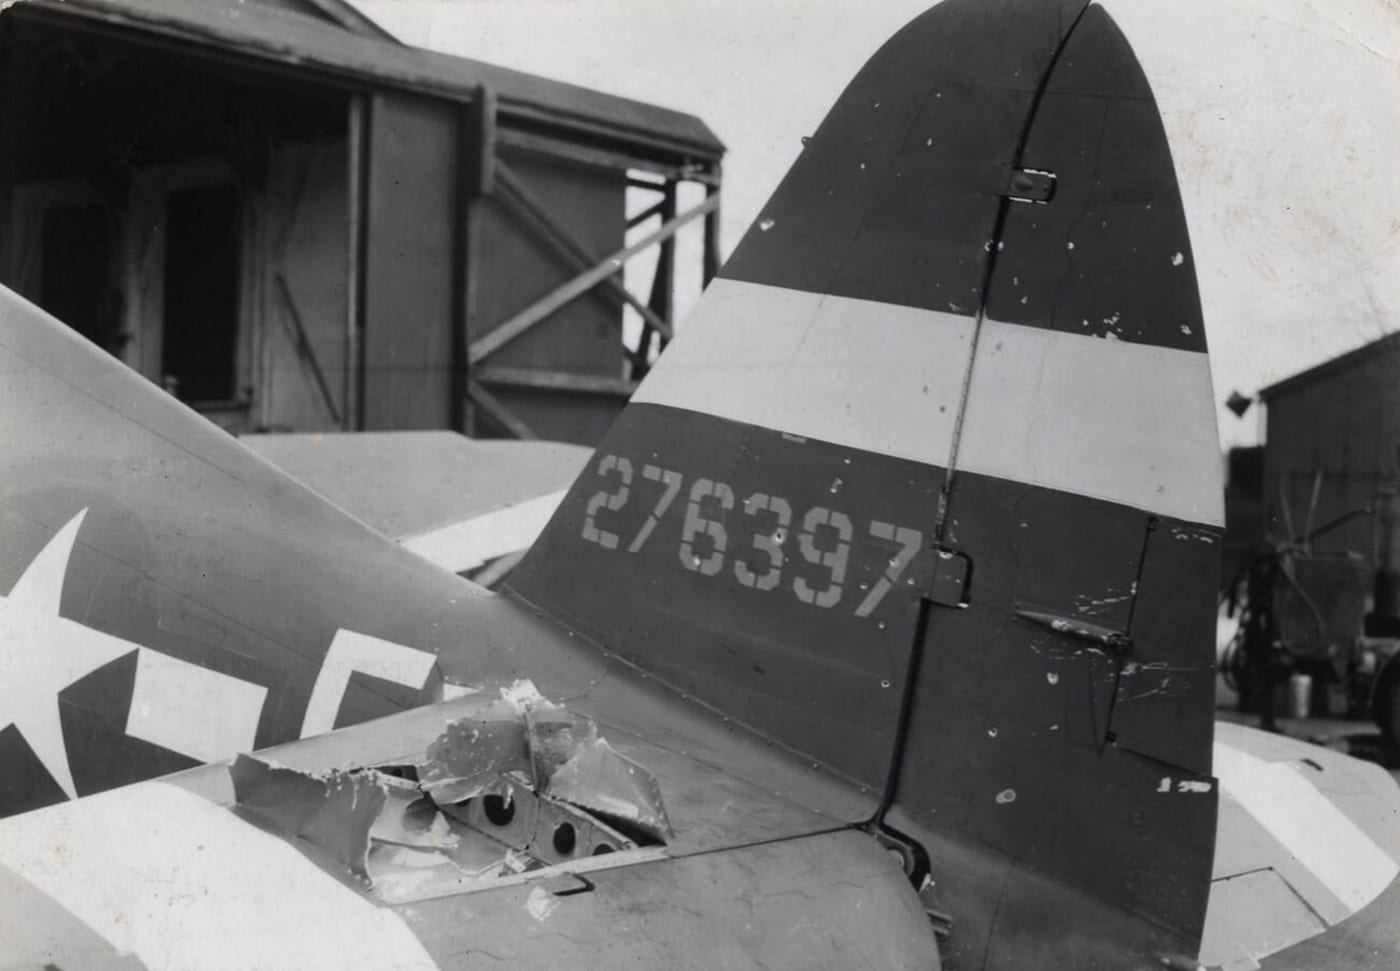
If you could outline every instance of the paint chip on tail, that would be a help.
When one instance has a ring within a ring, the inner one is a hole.
[[[526,909],[532,918],[538,922],[546,921],[558,905],[558,900],[548,893],[544,888],[537,886],[530,891],[526,901]]]

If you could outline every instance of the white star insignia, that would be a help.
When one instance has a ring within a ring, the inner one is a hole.
[[[6,596],[0,596],[0,730],[14,724],[33,753],[69,798],[77,798],[60,717],[59,692],[105,665],[135,651],[138,658],[125,729],[127,735],[201,761],[218,761],[253,748],[268,688],[160,652],[59,616],[61,595],[74,544],[87,512],[85,508],[64,525],[35,557]],[[331,730],[353,673],[359,671],[422,689],[438,660],[434,654],[354,632],[339,629],[328,650],[305,713],[302,736]]]
[[[61,593],[74,542],[86,514],[85,508],[60,529],[28,566],[7,596],[0,597],[0,729],[13,724],[48,772],[71,799],[76,794],[63,735],[59,707],[59,692],[97,669],[140,647],[135,643],[102,632],[59,616]]]

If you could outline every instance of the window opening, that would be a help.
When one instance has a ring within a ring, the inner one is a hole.
[[[167,200],[163,333],[161,377],[166,388],[185,402],[228,402],[236,398],[237,353],[241,236],[239,195],[235,185],[197,186],[171,192]]]
[[[112,227],[107,210],[98,203],[50,206],[44,214],[41,230],[40,284],[37,302],[49,313],[109,352],[119,353],[119,311],[117,293],[111,277],[113,249]]]

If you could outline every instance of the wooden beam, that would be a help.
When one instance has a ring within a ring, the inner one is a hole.
[[[529,425],[512,412],[498,399],[488,391],[476,380],[469,379],[467,383],[467,394],[476,405],[489,417],[515,438],[523,440],[534,440],[538,437]]]
[[[643,379],[650,368],[651,346],[654,334],[659,338],[659,351],[674,337],[674,286],[676,262],[676,241],[673,237],[661,243],[648,303],[656,315],[667,321],[671,326],[664,329],[644,325],[635,350],[631,357],[631,376],[637,380]],[[663,221],[673,219],[677,214],[678,192],[676,183],[670,183],[661,204]]]
[[[364,340],[368,227],[368,208],[370,105],[368,95],[354,95],[349,100],[347,111],[348,179],[348,208],[349,236],[345,366],[342,376],[343,430],[351,431],[363,428]]]
[[[718,209],[719,195],[710,195],[704,202],[665,224],[638,242],[616,252],[591,269],[570,280],[472,344],[468,351],[469,362],[474,365],[525,333],[540,322],[605,279],[621,271],[626,261],[653,245],[674,235],[680,228],[694,220],[708,215]]]
[[[510,167],[502,162],[497,164],[499,179],[506,193],[503,197],[516,205],[533,221],[536,232],[567,262],[572,263],[575,272],[585,270],[595,265],[596,257],[589,253],[564,229],[553,220],[547,211]],[[629,291],[623,283],[613,275],[602,281],[614,295],[630,306],[653,326],[659,326],[669,334],[670,326]]]
[[[502,128],[499,135],[500,143],[509,148],[558,161],[565,161],[587,166],[625,172],[635,170],[657,174],[668,180],[687,180],[710,184],[711,176],[705,166],[675,166],[636,156],[583,145],[577,142],[564,141],[513,128]]]
[[[474,372],[475,379],[483,384],[553,391],[601,394],[626,398],[635,391],[638,383],[622,378],[590,375],[541,369],[498,366],[480,366]]]
[[[278,293],[292,323],[293,337],[299,357],[309,365],[317,387],[333,423],[341,425],[341,415],[337,408],[327,380],[306,330],[303,320],[283,273],[278,272],[275,277]]]
[[[497,100],[493,90],[484,86],[478,89],[476,96],[464,109],[467,120],[466,138],[470,140],[463,147],[470,149],[471,166],[468,170],[468,184],[473,196],[487,196],[493,193],[497,159],[496,146],[499,134],[497,123]]]
[[[627,180],[628,187],[635,188],[657,192],[662,192],[666,191],[667,186],[674,184],[671,180],[657,181],[641,178],[633,176],[629,176]]]
[[[703,257],[703,283],[706,287],[713,280],[721,264],[719,234],[720,230],[719,211],[719,167],[716,163],[714,170],[715,181],[706,187],[706,204],[714,203],[706,212]]]
[[[460,432],[471,436],[475,429],[475,408],[466,388],[470,375],[468,348],[476,325],[482,240],[482,200],[494,191],[496,156],[496,98],[491,89],[480,87],[474,99],[459,110],[457,218],[455,263],[457,291],[455,295],[457,323],[453,336],[452,424]]]
[[[663,199],[642,212],[627,219],[627,228],[631,229],[658,215],[661,215],[666,209],[666,200]]]

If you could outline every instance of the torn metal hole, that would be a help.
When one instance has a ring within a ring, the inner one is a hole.
[[[555,828],[552,839],[554,849],[560,856],[567,857],[572,855],[577,844],[577,834],[573,825],[568,822],[561,822]]]
[[[515,806],[513,801],[505,797],[495,794],[490,794],[482,798],[482,807],[485,817],[491,824],[501,827],[507,826],[513,821],[515,814]]]
[[[279,766],[243,755],[230,767],[237,813],[284,838],[329,871],[348,874],[367,892],[393,903],[476,888],[563,863],[663,844],[672,836],[656,780],[647,770],[618,753],[598,734],[595,724],[541,698],[528,683],[502,691],[502,701],[486,704],[472,715],[450,722],[418,762],[312,773]]]

